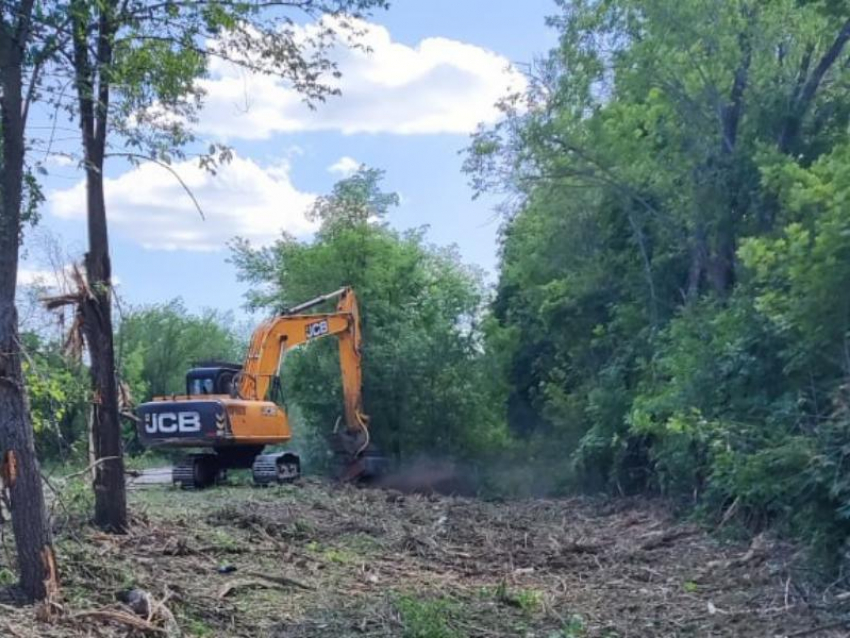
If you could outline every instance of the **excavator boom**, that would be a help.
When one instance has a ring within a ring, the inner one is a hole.
[[[368,444],[368,419],[362,408],[361,334],[359,312],[355,294],[350,288],[343,288],[332,293],[318,297],[286,311],[266,321],[254,332],[242,372],[238,375],[235,385],[238,398],[249,400],[264,400],[273,380],[278,374],[284,357],[287,351],[309,342],[329,336],[336,336],[339,344],[339,355],[344,401],[344,418],[346,429],[353,434],[361,433]],[[306,310],[333,299],[338,299],[337,310],[331,313],[301,314]]]

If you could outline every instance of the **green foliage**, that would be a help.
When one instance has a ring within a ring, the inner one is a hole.
[[[709,514],[736,513],[750,525],[776,524],[835,547],[850,528],[847,483],[840,470],[846,464],[846,388],[849,374],[850,193],[850,52],[841,33],[850,19],[850,8],[836,3],[670,0],[561,0],[559,14],[548,21],[560,33],[559,45],[536,67],[529,92],[504,101],[505,120],[475,136],[465,166],[478,190],[507,191],[515,205],[504,222],[498,287],[486,343],[507,386],[510,430],[522,438],[531,459],[560,485],[658,492],[703,506]]]
[[[63,458],[84,456],[87,444],[87,428],[89,388],[86,372],[81,364],[64,354],[59,344],[48,342],[33,333],[22,335],[23,349],[26,354],[22,365],[37,449],[41,457]]]
[[[849,219],[841,204],[849,191],[846,178],[847,146],[842,145],[807,169],[790,162],[765,167],[766,181],[779,188],[787,224],[778,234],[746,238],[739,252],[744,275],[729,302],[694,305],[673,320],[663,335],[654,364],[655,381],[646,384],[630,415],[632,427],[654,437],[653,461],[662,489],[675,493],[704,488],[707,501],[720,507],[735,502],[751,524],[781,521],[797,534],[828,534],[833,545],[846,527],[847,493],[839,469],[846,459],[846,418],[843,411],[843,389],[849,370],[845,349],[848,332],[848,306],[843,292],[850,269]],[[805,222],[798,221],[806,208]]]
[[[179,299],[167,303],[137,308],[123,316],[116,335],[116,347],[120,360],[122,377],[130,384],[134,399],[138,402],[148,401],[150,397],[185,392],[185,373],[196,363],[204,361],[226,361],[241,363],[246,345],[233,329],[233,315],[209,310],[197,315],[190,313]]]
[[[403,637],[408,638],[459,638],[463,635],[451,626],[450,619],[453,613],[453,605],[449,599],[424,600],[410,596],[400,596],[395,603],[399,612],[404,629]]]
[[[583,617],[577,614],[572,614],[566,622],[559,633],[550,634],[549,638],[580,638],[587,635],[586,625]]]
[[[4,567],[5,568],[0,568],[0,586],[5,587],[9,587],[13,585],[17,582],[17,577],[15,573]]]
[[[379,190],[380,172],[366,169],[339,183],[330,195],[318,199],[312,215],[321,225],[312,242],[299,242],[285,235],[268,248],[255,249],[243,241],[235,243],[233,258],[242,279],[252,284],[248,302],[255,308],[281,309],[348,284],[354,288],[362,307],[364,402],[376,440],[387,453],[400,457],[426,452],[455,455],[485,452],[499,447],[505,436],[497,395],[502,386],[491,382],[494,373],[481,349],[483,286],[480,273],[462,264],[455,250],[432,247],[424,242],[424,229],[402,232],[391,229],[384,219],[397,196]],[[300,408],[307,424],[316,432],[329,433],[341,411],[341,390],[336,343],[324,340],[287,354],[282,372],[285,399]]]
[[[144,0],[113,1],[65,0],[48,15],[36,12],[36,40],[51,52],[50,61],[60,68],[71,62],[70,69],[41,79],[41,90],[35,97],[62,111],[75,112],[76,104],[66,99],[64,74],[72,73],[80,80],[76,87],[79,99],[97,102],[91,88],[108,93],[109,113],[94,109],[100,135],[108,134],[117,146],[111,153],[137,163],[149,159],[165,165],[185,155],[185,146],[197,140],[194,128],[205,93],[199,82],[217,61],[285,80],[312,105],[340,92],[333,80],[340,75],[329,51],[340,41],[357,47],[361,34],[354,19],[368,17],[372,11],[389,7],[385,0],[327,0],[270,4],[253,0],[218,0],[212,3],[181,0],[152,4]],[[214,143],[207,154],[200,155],[200,164],[210,169],[229,158],[229,151]],[[321,21],[330,16],[347,15],[350,20]],[[303,23],[316,23],[312,28],[302,28]],[[77,115],[84,117],[86,109],[82,107]]]
[[[220,361],[241,363],[246,346],[233,329],[234,320],[231,314],[207,310],[198,315],[188,312],[181,300],[176,299],[167,303],[136,308],[123,316],[115,336],[117,366],[121,377],[129,388],[132,399],[135,404],[150,400],[154,396],[185,392],[185,375],[190,368],[203,361]],[[124,424],[127,452],[137,454],[143,452],[133,423],[128,422]]]

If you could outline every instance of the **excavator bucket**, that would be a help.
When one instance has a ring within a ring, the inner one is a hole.
[[[331,435],[329,439],[329,446],[334,455],[334,477],[341,482],[368,482],[376,480],[386,474],[388,466],[388,460],[371,442],[363,448],[364,438],[347,430],[340,430]]]

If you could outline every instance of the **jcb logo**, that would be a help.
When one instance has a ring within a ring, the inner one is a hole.
[[[151,434],[158,434],[191,433],[200,432],[201,428],[201,418],[199,412],[180,412],[179,413],[169,412],[160,414],[152,413],[145,414],[145,419],[144,423],[146,433]]]
[[[319,337],[328,333],[329,329],[327,320],[322,320],[306,325],[306,339],[313,339]]]

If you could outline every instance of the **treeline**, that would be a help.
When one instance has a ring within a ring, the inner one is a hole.
[[[846,469],[850,450],[850,195],[850,5],[844,2],[703,0],[561,0],[560,14],[549,21],[560,34],[559,45],[534,68],[531,90],[504,103],[506,121],[475,136],[466,167],[479,190],[507,190],[513,204],[502,233],[500,277],[492,309],[501,333],[497,355],[504,358],[509,380],[508,418],[511,430],[526,440],[538,459],[561,474],[564,484],[629,493],[662,493],[756,527],[775,523],[835,549],[850,529],[850,480]]]

